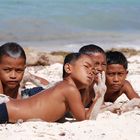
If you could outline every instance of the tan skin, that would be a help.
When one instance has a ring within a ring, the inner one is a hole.
[[[81,121],[87,119],[89,119],[90,114],[94,106],[94,102],[87,111],[85,109],[81,99],[81,95],[79,91],[79,90],[87,87],[92,83],[94,79],[93,66],[93,62],[90,57],[86,55],[82,55],[77,61],[71,64],[67,63],[66,65],[65,63],[65,71],[67,72],[67,76],[64,79],[64,80],[55,85],[55,86],[43,91],[39,94],[37,94],[27,99],[19,100],[21,99],[17,100],[12,99],[7,103],[6,104],[8,112],[10,122],[15,122],[19,119],[23,119],[25,121],[29,119],[41,119],[45,121],[53,122],[56,121],[62,117],[63,117],[66,112],[70,111],[73,115],[76,120]],[[100,96],[99,98],[97,94],[96,99],[100,98]]]
[[[93,62],[94,60],[94,65],[97,71],[97,73],[104,71],[106,72],[106,80],[107,92],[106,90],[104,101],[107,102],[115,102],[116,99],[124,93],[130,100],[134,98],[139,98],[139,96],[135,91],[129,81],[125,80],[128,72],[122,65],[120,66],[117,64],[114,65],[115,67],[112,69],[112,67],[113,65],[109,65],[106,67],[106,57],[101,53],[96,53],[91,55]],[[85,89],[82,90],[83,96],[83,102],[85,103],[85,107],[91,100],[91,99],[95,97],[95,94],[93,89],[93,85],[90,86],[90,87],[85,90]],[[113,72],[117,73],[115,77],[117,77],[115,81],[118,82],[118,79],[121,80],[121,85],[120,87],[115,87],[117,88],[116,90],[114,85],[112,88],[111,85],[110,80],[113,81],[113,78],[109,78],[111,77],[108,75],[112,75],[112,72],[115,73]],[[95,76],[95,81],[99,81],[98,80]],[[90,94],[89,95],[89,96],[86,95]],[[120,75],[122,76],[119,76]],[[122,78],[119,78],[120,77]]]
[[[81,90],[83,103],[85,104],[86,107],[91,101],[93,97],[94,99],[95,95],[93,88],[94,83],[98,81],[97,74],[102,72],[103,71],[107,72],[106,71],[106,56],[102,53],[98,52],[96,53],[92,53],[90,56],[94,64],[94,69],[95,67],[96,73],[95,78],[93,84],[88,87],[89,88],[83,89]]]
[[[115,102],[116,99],[124,93],[130,100],[134,98],[139,98],[139,96],[134,90],[132,86],[129,81],[125,80],[128,73],[128,71],[122,66],[124,65],[116,64],[112,64],[107,66],[106,79],[106,84],[108,88],[107,89],[105,96],[105,101],[108,102]]]
[[[25,66],[25,60],[22,58],[13,58],[5,55],[1,58],[0,65],[0,77],[3,89],[3,92],[4,94],[13,98],[17,98],[18,92],[18,91],[20,84],[19,84],[23,77]]]
[[[12,98],[21,98],[19,94],[18,93],[18,92],[20,85],[21,80],[22,82],[24,71],[26,66],[25,63],[25,59],[21,57],[14,58],[6,55],[5,55],[3,56],[2,57],[0,63],[0,81],[1,79],[0,86],[0,93],[2,93]],[[47,86],[48,82],[48,81],[40,77],[36,76],[32,74],[31,74],[29,75],[28,76],[28,80],[26,81],[31,81],[31,82],[35,81],[39,81],[41,85],[42,84],[46,84]]]
[[[2,84],[0,79],[0,94],[2,94],[3,93],[3,89]]]

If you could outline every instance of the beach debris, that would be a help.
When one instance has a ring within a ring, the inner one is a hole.
[[[3,94],[0,94],[0,104],[5,103],[7,103],[9,101],[9,97]]]

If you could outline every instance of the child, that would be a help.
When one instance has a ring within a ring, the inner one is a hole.
[[[116,99],[123,94],[125,94],[130,100],[134,98],[139,98],[138,94],[135,92],[132,86],[129,81],[126,80],[126,77],[128,73],[127,67],[128,69],[128,63],[126,58],[123,54],[123,53],[116,51],[108,51],[107,53],[106,51],[107,63],[106,80],[107,91],[106,91],[104,100],[106,101],[104,102],[115,102]]]
[[[90,56],[84,54],[76,53],[72,53],[68,55],[67,55],[64,61],[63,70],[63,81],[58,82],[56,85],[33,96],[29,98],[20,100],[20,99],[16,100],[12,99],[6,103],[1,104],[0,107],[0,113],[1,111],[0,117],[1,123],[7,122],[15,122],[19,119],[21,119],[25,121],[29,119],[41,119],[45,121],[52,122],[56,121],[65,115],[66,112],[71,111],[71,112],[76,120],[80,121],[94,117],[96,117],[99,109],[104,97],[104,94],[106,90],[105,82],[105,78],[104,74],[102,77],[99,73],[99,80],[98,85],[95,86],[96,95],[94,99],[94,101],[91,105],[88,110],[85,110],[84,106],[81,100],[81,94],[79,90],[87,87],[93,83],[94,77],[94,66]],[[95,106],[96,108],[93,107]]]
[[[90,45],[86,45],[80,48],[79,52],[85,54],[89,54],[91,57],[94,63],[94,68],[95,68],[97,73],[101,73],[102,71],[106,71],[106,56],[105,52],[102,48],[98,46],[93,44],[88,44]]]
[[[81,93],[83,93],[82,95],[82,99],[86,107],[87,105],[88,107],[88,105],[91,101],[91,99],[95,97],[95,92],[94,94],[93,85],[96,83],[94,82],[98,83],[98,79],[97,77],[98,73],[102,73],[104,71],[105,73],[106,69],[106,56],[105,52],[102,48],[98,46],[93,44],[88,44],[90,45],[86,45],[80,48],[79,52],[85,54],[89,54],[94,63],[94,67],[96,71],[96,73],[94,81],[92,85],[85,89],[83,89],[82,88]]]
[[[0,78],[2,85],[4,94],[13,98],[17,98],[18,94],[18,90],[20,85],[21,80],[22,80],[26,63],[26,56],[24,51],[21,46],[16,43],[12,43],[12,42],[10,43],[6,43],[0,47]]]
[[[6,43],[1,46],[0,47],[0,78],[2,86],[0,89],[2,93],[9,96],[13,98],[20,98],[20,94],[19,96],[18,92],[20,85],[20,83],[23,78],[24,71],[26,66],[26,56],[24,51],[22,47],[18,44],[14,42],[10,42]],[[28,77],[28,81],[40,81],[43,79],[41,78],[30,74]],[[44,81],[46,80],[43,80],[43,84],[45,84],[49,83]]]

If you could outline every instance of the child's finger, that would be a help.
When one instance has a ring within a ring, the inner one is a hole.
[[[105,83],[106,82],[106,78],[105,73],[106,72],[102,71],[102,82]]]
[[[98,84],[100,84],[102,80],[101,77],[101,73],[98,73]]]
[[[95,82],[94,87],[95,94],[97,92],[98,88],[97,84]]]

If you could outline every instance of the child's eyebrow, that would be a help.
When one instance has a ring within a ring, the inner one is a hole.
[[[83,63],[89,64],[87,65],[92,66],[94,65],[86,61]]]

